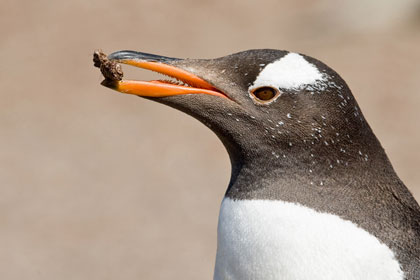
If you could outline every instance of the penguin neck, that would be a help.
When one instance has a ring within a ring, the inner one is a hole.
[[[356,138],[344,139],[341,143],[326,145],[321,141],[314,143],[301,143],[290,146],[286,143],[275,146],[268,145],[257,148],[241,147],[237,145],[226,145],[231,160],[232,170],[230,182],[225,196],[236,199],[277,199],[281,193],[285,193],[289,196],[292,189],[297,196],[300,188],[311,189],[315,191],[348,185],[350,181],[361,180],[373,180],[379,177],[382,173],[395,174],[385,153],[378,140],[369,129],[368,137],[364,136]],[[376,174],[367,174],[374,170]]]

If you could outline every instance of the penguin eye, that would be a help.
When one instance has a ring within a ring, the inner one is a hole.
[[[269,103],[279,96],[280,92],[278,89],[271,87],[259,87],[261,88],[257,88],[250,91],[251,94],[254,98],[254,100],[260,103]]]

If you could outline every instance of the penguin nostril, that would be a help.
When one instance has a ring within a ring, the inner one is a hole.
[[[251,97],[256,101],[262,104],[265,104],[270,103],[276,99],[280,94],[280,92],[277,88],[265,86],[263,87],[255,88],[250,91]]]

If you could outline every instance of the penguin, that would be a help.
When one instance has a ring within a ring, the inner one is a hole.
[[[231,160],[231,178],[220,208],[214,279],[265,279],[372,279],[407,280],[420,279],[420,207],[410,192],[395,172],[384,150],[367,122],[346,82],[332,69],[320,61],[304,54],[272,49],[259,49],[245,51],[214,59],[180,59],[133,51],[117,51],[108,56],[97,52],[94,60],[106,78],[101,84],[119,92],[136,95],[165,104],[189,114],[210,128],[224,144]],[[121,63],[147,69],[169,76],[170,80],[148,81],[124,80],[121,75],[113,76],[113,70]]]

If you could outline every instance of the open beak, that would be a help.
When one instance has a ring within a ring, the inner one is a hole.
[[[126,80],[111,80],[107,79],[102,82],[103,85],[123,93],[137,95],[145,97],[163,97],[188,94],[206,94],[226,98],[226,95],[201,78],[189,72],[171,65],[170,62],[176,61],[181,59],[173,58],[138,52],[132,51],[119,51],[113,53],[108,56],[109,61],[114,61],[119,63],[126,64],[157,72],[175,79],[177,81],[157,80],[148,81]]]

